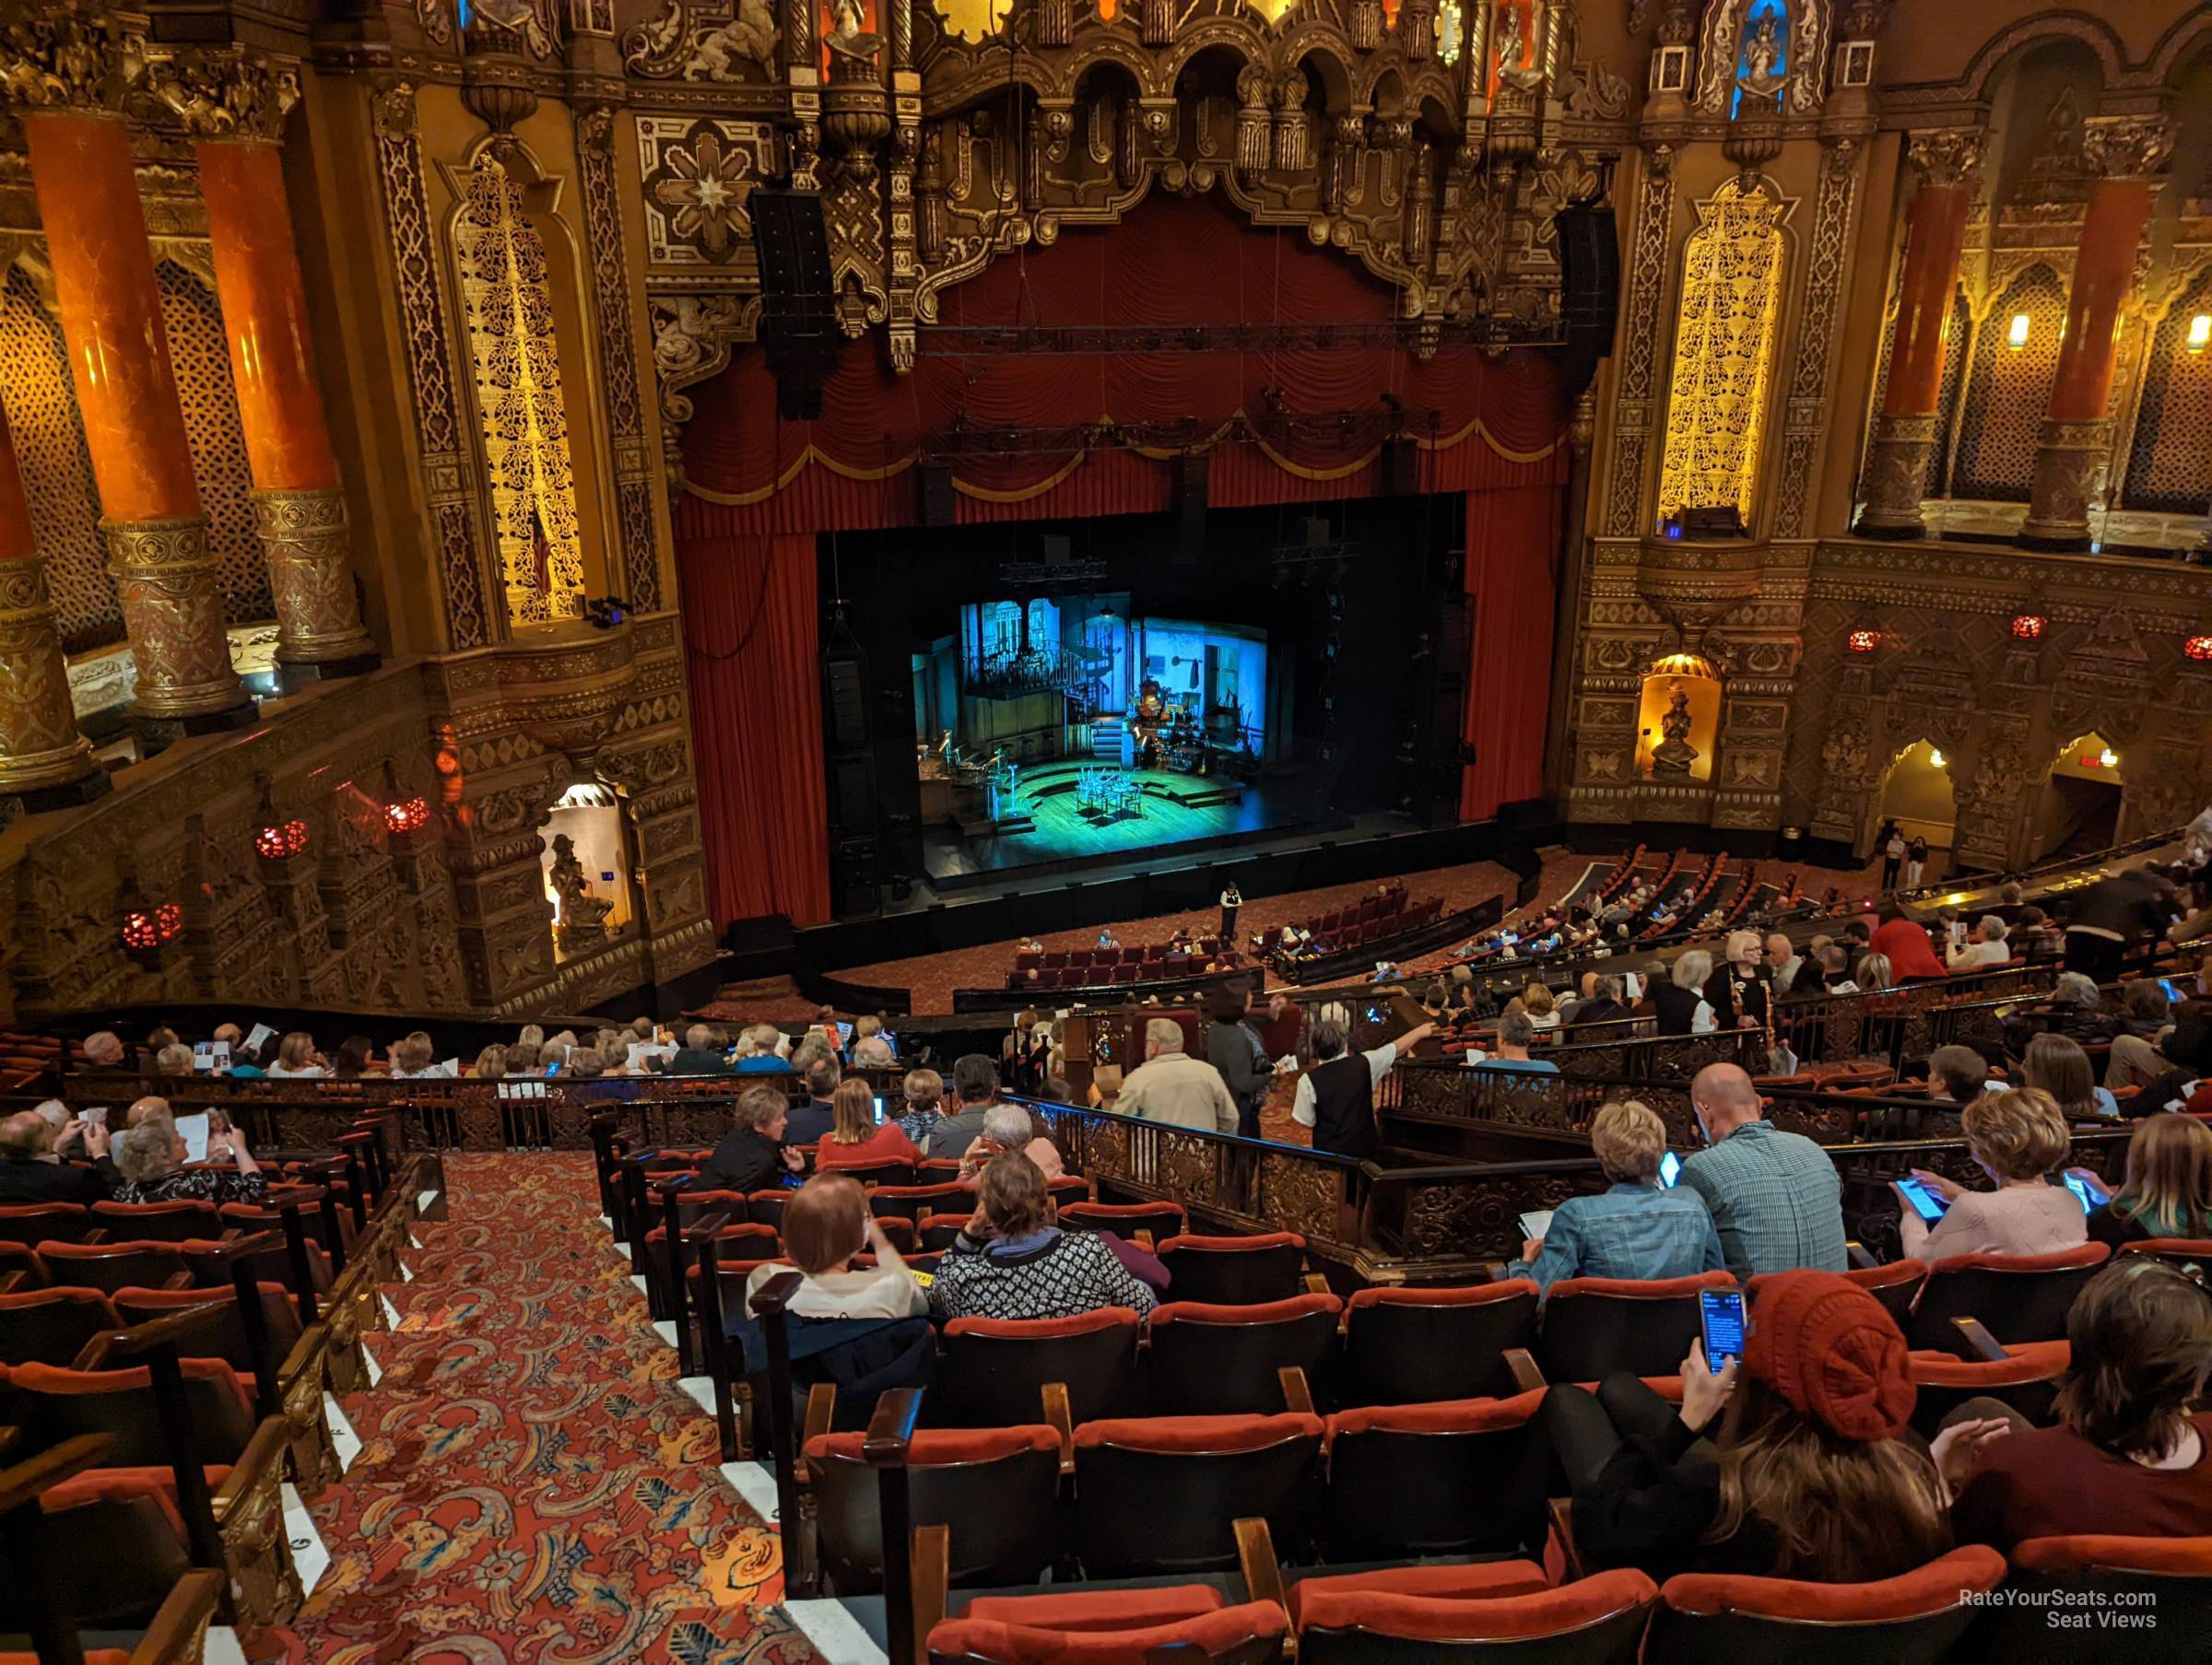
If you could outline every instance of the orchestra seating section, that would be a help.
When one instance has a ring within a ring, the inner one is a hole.
[[[1193,938],[1180,954],[1172,941],[1136,946],[1095,947],[1049,951],[1024,949],[1017,952],[1004,979],[1006,991],[1018,992],[1174,983],[1209,973],[1236,969],[1242,963],[1233,943],[1225,944],[1217,934]]]
[[[1290,927],[1299,935],[1296,948],[1285,948],[1282,930],[1258,940],[1271,962],[1291,975],[1301,957],[1323,957],[1371,946],[1379,948],[1433,923],[1442,916],[1444,899],[1441,895],[1413,902],[1403,885],[1391,885],[1359,900],[1312,915]]]

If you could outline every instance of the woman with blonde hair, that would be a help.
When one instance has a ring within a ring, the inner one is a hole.
[[[1543,1237],[1524,1240],[1522,1259],[1508,1266],[1506,1276],[1533,1278],[1542,1297],[1559,1280],[1580,1276],[1649,1280],[1687,1276],[1726,1268],[1712,1214],[1695,1191],[1661,1188],[1658,1179],[1667,1135],[1659,1115],[1641,1101],[1630,1100],[1602,1106],[1591,1125],[1592,1147],[1611,1187],[1605,1192],[1571,1198],[1555,1210]]]
[[[870,1083],[857,1076],[842,1080],[832,1096],[833,1128],[818,1144],[816,1161],[818,1172],[842,1167],[865,1167],[896,1162],[913,1164],[922,1160],[919,1149],[896,1120],[877,1125],[875,1096]]]
[[[1978,1253],[2038,1256],[2076,1247],[2087,1240],[2083,1211],[2068,1189],[2049,1183],[2046,1177],[2063,1165],[2071,1144],[2067,1125],[2049,1094],[2034,1087],[1983,1095],[1965,1106],[1960,1117],[1969,1153],[1997,1186],[1994,1191],[1972,1191],[1942,1176],[1915,1168],[1912,1176],[1946,1206],[1942,1216],[1932,1227],[1908,1200],[1901,1204],[1900,1233],[1904,1255],[1927,1260]]]
[[[886,1032],[883,1019],[878,1015],[864,1015],[856,1020],[851,1063],[856,1068],[894,1068],[898,1062],[896,1052]]]
[[[1560,1025],[1556,998],[1547,984],[1537,979],[1525,985],[1520,1001],[1534,1027],[1540,1031],[1557,1030]]]
[[[278,1078],[320,1078],[326,1073],[325,1061],[316,1050],[312,1035],[303,1030],[285,1034],[278,1044],[276,1061],[266,1067],[266,1075]]]
[[[472,1078],[482,1081],[498,1081],[506,1074],[508,1049],[496,1043],[483,1047],[469,1073]]]
[[[1896,987],[1895,976],[1891,960],[1888,956],[1877,953],[1868,953],[1861,957],[1855,980],[1857,991],[1865,992],[1888,991]]]
[[[2024,1051],[2022,1085],[2047,1092],[2056,1104],[2062,1116],[2072,1121],[2119,1117],[2118,1102],[2108,1089],[2097,1084],[2089,1059],[2078,1042],[2061,1034],[2042,1033],[2030,1039]]]
[[[1763,1026],[1768,1018],[1770,992],[1763,958],[1764,941],[1757,932],[1738,931],[1731,932],[1725,939],[1724,962],[1710,976],[1703,988],[1704,998],[1713,1010],[1715,1028],[1727,1029]]]
[[[2086,1225],[2090,1238],[2113,1246],[2150,1238],[2212,1239],[2212,1127],[2190,1115],[2158,1114],[2142,1120],[2130,1143],[2122,1189],[2089,1217]]]

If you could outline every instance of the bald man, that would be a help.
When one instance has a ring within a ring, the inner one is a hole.
[[[98,1031],[88,1036],[84,1043],[84,1052],[88,1067],[100,1070],[112,1070],[124,1068],[125,1049],[119,1037],[111,1031]]]
[[[58,1139],[51,1122],[35,1108],[0,1119],[0,1205],[64,1202],[88,1203],[108,1199],[116,1179],[115,1171],[107,1160],[108,1141],[105,1130],[71,1120],[65,1123]],[[75,1145],[80,1141],[95,1159],[94,1167],[53,1159],[61,1138]]]
[[[1839,1174],[1828,1153],[1815,1142],[1765,1123],[1760,1097],[1745,1070],[1724,1062],[1709,1066],[1695,1075],[1690,1089],[1691,1105],[1710,1145],[1685,1161],[1678,1183],[1700,1195],[1713,1217],[1729,1271],[1738,1278],[1800,1268],[1841,1272],[1847,1266]]]
[[[1806,962],[1788,937],[1781,932],[1768,935],[1765,944],[1765,958],[1771,973],[1773,991],[1778,995],[1791,993],[1795,976]]]

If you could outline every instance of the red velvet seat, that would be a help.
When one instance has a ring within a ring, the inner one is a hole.
[[[132,1285],[159,1287],[178,1277],[188,1275],[188,1270],[177,1245],[159,1242],[124,1242],[100,1244],[53,1243],[42,1245],[40,1251],[55,1284],[97,1288],[109,1293]]]
[[[1078,1553],[1087,1575],[1094,1578],[1224,1570],[1239,1562],[1231,1522],[1251,1517],[1266,1519],[1278,1554],[1294,1558],[1311,1537],[1310,1519],[1324,1425],[1317,1416],[1288,1413],[1280,1415],[1169,1417],[1086,1422],[1075,1429]]]
[[[913,1221],[927,1214],[958,1212],[964,1218],[973,1214],[976,1194],[971,1189],[955,1181],[896,1186],[877,1186],[867,1194],[870,1212],[878,1219],[900,1216]]]
[[[196,1287],[223,1288],[232,1286],[235,1260],[241,1258],[249,1263],[253,1277],[260,1282],[289,1282],[293,1274],[289,1248],[280,1233],[255,1234],[257,1240],[250,1247],[241,1247],[236,1240],[190,1239],[176,1246]],[[329,1256],[318,1243],[305,1243],[311,1284],[319,1296],[330,1291],[335,1279]]]
[[[192,1563],[185,1530],[175,1501],[173,1475],[168,1468],[132,1467],[90,1470],[44,1490],[41,1495],[41,1558],[56,1602],[82,1629],[135,1630],[147,1626]],[[21,1631],[23,1615],[16,1606],[16,1581],[0,1577],[0,1631]],[[88,1662],[101,1656],[88,1650]]]
[[[1910,1322],[1910,1313],[1927,1269],[1924,1262],[1910,1257],[1871,1267],[1852,1267],[1840,1274],[1874,1296],[1902,1329]],[[1775,1274],[1762,1274],[1752,1277],[1745,1287],[1753,1304],[1761,1289]]]
[[[1288,1366],[1302,1370],[1319,1405],[1331,1403],[1342,1301],[1332,1294],[1304,1294],[1279,1302],[1228,1306],[1180,1301],[1158,1307],[1146,1320],[1148,1396],[1156,1413],[1173,1415],[1231,1414],[1295,1408],[1283,1404],[1277,1372]]]
[[[45,1242],[78,1242],[96,1226],[88,1208],[71,1202],[0,1205],[0,1239],[34,1248]]]
[[[1171,1273],[1171,1291],[1179,1300],[1218,1305],[1259,1304],[1287,1299],[1300,1293],[1304,1238],[1296,1233],[1280,1232],[1241,1237],[1182,1235],[1157,1244],[1159,1255]]]
[[[914,1223],[915,1237],[919,1248],[925,1251],[941,1253],[950,1248],[972,1214],[972,1193],[968,1193],[970,1206],[954,1213],[925,1213]]]
[[[1544,1389],[1507,1398],[1366,1407],[1339,1413],[1327,1419],[1328,1487],[1323,1517],[1323,1543],[1332,1560],[1351,1561],[1493,1553],[1515,1548],[1521,1523],[1499,1507],[1498,1487],[1519,1466],[1528,1438],[1527,1425],[1543,1401]]]
[[[1781,1665],[1930,1665],[1947,1657],[1977,1616],[1963,1598],[1994,1589],[2005,1575],[2005,1558],[1985,1545],[1962,1546],[1916,1570],[1888,1579],[1861,1584],[1826,1584],[1790,1579],[1695,1574],[1677,1576],[1663,1586],[1643,1653],[1644,1665],[1668,1665],[1721,1659]]]
[[[1912,1348],[1950,1352],[1961,1357],[1971,1356],[1971,1348],[1950,1320],[1955,1317],[1974,1317],[2005,1344],[2064,1339],[2068,1312],[2077,1294],[2110,1257],[2107,1246],[2092,1241],[2064,1251],[2036,1256],[1966,1255],[1934,1261],[1922,1285],[1906,1334]]]
[[[2179,1238],[2150,1238],[2122,1244],[2119,1253],[2148,1256],[2195,1276],[2212,1263],[2212,1240]],[[6,1271],[6,1262],[0,1262],[0,1271]]]
[[[747,1193],[745,1216],[748,1223],[765,1225],[780,1232],[783,1207],[793,1193],[789,1188],[776,1187]]]
[[[234,1288],[174,1290],[124,1288],[113,1295],[113,1307],[127,1326],[163,1319],[178,1311],[205,1307],[218,1308],[218,1316],[189,1336],[187,1345],[195,1356],[221,1359],[242,1376],[251,1376],[258,1368]],[[271,1364],[281,1367],[304,1330],[288,1288],[278,1282],[259,1284]]]
[[[112,1240],[180,1242],[190,1239],[219,1237],[222,1229],[219,1212],[213,1202],[188,1200],[138,1204],[101,1202],[90,1205],[95,1226],[105,1227]]]
[[[1537,1287],[1532,1280],[1515,1279],[1487,1284],[1448,1288],[1367,1287],[1352,1294],[1347,1313],[1339,1396],[1344,1404],[1406,1404],[1467,1399],[1512,1391],[1512,1382],[1500,1356],[1505,1350],[1531,1345],[1537,1315]]]
[[[1651,1578],[1632,1569],[1614,1570],[1554,1589],[1533,1562],[1512,1561],[1462,1565],[1409,1567],[1302,1579],[1289,1592],[1301,1665],[1426,1665],[1431,1661],[1477,1660],[1602,1665],[1632,1660],[1658,1592]]]
[[[1970,1399],[1985,1396],[2001,1400],[2039,1427],[2050,1424],[2058,1379],[2070,1362],[2070,1344],[2060,1340],[2007,1346],[2007,1358],[2002,1361],[1963,1360],[1951,1354],[1934,1351],[1914,1352],[1908,1366],[1918,1392],[1912,1423],[1924,1436],[1932,1438],[1947,1414]]]
[[[44,1260],[30,1245],[0,1240],[0,1286],[4,1286],[11,1277],[18,1280],[13,1287],[18,1292],[48,1286],[51,1279]]]
[[[122,1321],[107,1295],[98,1289],[63,1286],[0,1296],[0,1366],[34,1363],[70,1366],[88,1341],[103,1331],[122,1328]]]
[[[1136,1313],[1126,1307],[1109,1307],[1069,1318],[1026,1320],[956,1318],[944,1327],[945,1350],[935,1382],[923,1401],[924,1422],[937,1426],[986,1426],[1036,1421],[1041,1414],[1041,1389],[1054,1381],[1067,1388],[1073,1423],[1129,1414],[1136,1408],[1135,1349],[1140,1328]]]
[[[1157,1245],[1182,1232],[1188,1216],[1182,1205],[1171,1200],[1133,1204],[1112,1204],[1077,1201],[1061,1205],[1057,1212],[1058,1224],[1066,1230],[1106,1230],[1131,1241],[1137,1231],[1150,1231]]]
[[[913,1183],[915,1170],[913,1163],[903,1160],[892,1160],[861,1165],[835,1165],[822,1169],[818,1163],[818,1171],[828,1172],[853,1178],[866,1188],[880,1185],[904,1186]]]
[[[906,1460],[912,1524],[949,1526],[952,1583],[1018,1584],[1038,1579],[1061,1552],[1057,1503],[1060,1476],[1060,1438],[1049,1425],[1031,1423],[1002,1428],[919,1430],[912,1436]],[[810,1485],[818,1503],[822,1566],[833,1588],[852,1592],[879,1590],[883,1580],[877,1472],[864,1458],[865,1433],[816,1436],[804,1448]]]
[[[81,1434],[108,1434],[116,1439],[108,1460],[116,1467],[168,1468],[170,1462],[148,1366],[88,1372],[29,1362],[7,1369],[0,1399],[6,1419],[25,1426],[28,1450],[42,1449]],[[256,1425],[252,1407],[231,1367],[217,1358],[186,1358],[180,1361],[186,1410],[195,1449],[203,1465],[229,1464],[241,1457]]]
[[[1573,1277],[1553,1284],[1544,1307],[1536,1354],[1548,1381],[1600,1380],[1613,1371],[1625,1370],[1640,1376],[1674,1375],[1700,1331],[1699,1294],[1705,1290],[1735,1290],[1736,1282],[1724,1272],[1656,1281]]]
[[[1281,1607],[1268,1601],[1227,1607],[1211,1587],[1193,1586],[976,1600],[965,1615],[935,1624],[926,1639],[931,1665],[1142,1665],[1171,1658],[1182,1665],[1265,1665],[1281,1659],[1288,1621]]]
[[[2006,1589],[2030,1600],[2030,1604],[1997,1607],[1983,1612],[1970,1639],[1983,1659],[2052,1661],[2124,1659],[2128,1665],[2202,1665],[2212,1633],[2212,1537],[2170,1539],[2077,1535],[2026,1540],[2014,1546]],[[2104,1611],[2134,1616],[2124,1629],[2091,1628],[2053,1630],[2048,1624],[2046,1600],[2072,1599],[2074,1612],[2087,1612],[2089,1601],[2101,1601]]]

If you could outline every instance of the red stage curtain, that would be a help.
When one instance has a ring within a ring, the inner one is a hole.
[[[1541,797],[1548,711],[1563,489],[1548,484],[1470,491],[1466,498],[1466,557],[1463,575],[1470,609],[1468,689],[1465,737],[1475,749],[1475,762],[1463,772],[1460,815],[1463,823],[1491,819],[1502,803]]]
[[[826,791],[820,761],[821,726],[816,539],[807,534],[678,541],[677,555],[701,830],[717,919],[723,922],[781,914],[795,924],[821,923],[830,917]]]

